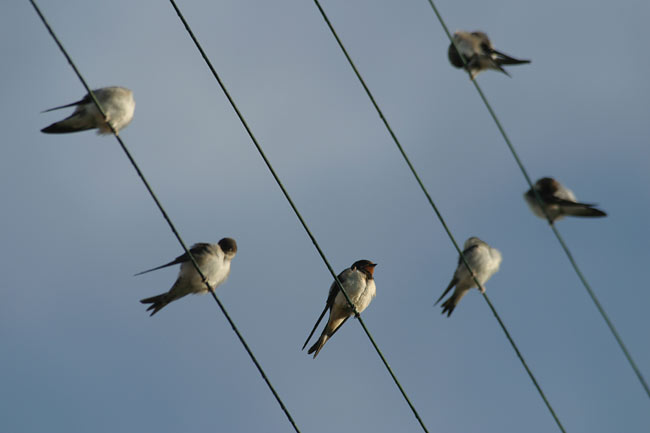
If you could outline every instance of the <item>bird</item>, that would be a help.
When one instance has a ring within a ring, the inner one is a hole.
[[[463,249],[463,255],[467,261],[474,275],[481,285],[480,292],[484,293],[484,285],[491,276],[498,271],[502,260],[502,255],[498,250],[489,246],[488,244],[477,237],[470,237],[465,242]],[[452,287],[456,286],[454,293],[442,304],[442,314],[447,313],[447,317],[450,316],[462,298],[472,288],[478,287],[469,271],[463,262],[461,257],[459,257],[457,268],[451,281],[446,289],[434,305],[436,305],[445,297]]]
[[[376,264],[368,260],[358,260],[338,275],[338,280],[354,305],[357,313],[363,312],[368,306],[376,294],[376,287],[373,275]],[[314,360],[325,344],[354,312],[339,287],[335,280],[331,285],[325,307],[309,335],[302,348],[303,351],[328,309],[330,312],[329,319],[316,343],[308,350],[308,354],[313,354]]]
[[[151,311],[151,317],[168,304],[189,294],[203,294],[209,292],[205,282],[196,270],[187,253],[186,252],[169,263],[135,274],[136,276],[177,264],[181,265],[177,280],[168,292],[140,300],[144,304],[150,304],[146,311]],[[231,262],[237,252],[237,245],[235,240],[231,238],[223,238],[217,244],[203,243],[196,243],[189,250],[205,277],[210,286],[214,289],[225,282],[230,272]]]
[[[529,60],[520,60],[509,56],[494,49],[491,42],[486,34],[480,31],[469,32],[463,31],[456,31],[453,36],[454,41],[458,47],[458,51],[452,42],[448,49],[448,57],[451,64],[457,68],[462,68],[465,66],[458,52],[459,49],[467,63],[467,69],[469,70],[472,81],[481,72],[488,69],[492,69],[497,70],[509,76],[508,72],[501,65],[511,65],[526,64],[532,62]]]
[[[536,181],[535,185],[524,194],[524,198],[530,208],[535,215],[543,219],[547,218],[542,208],[536,198],[534,190],[536,190],[545,206],[551,224],[565,216],[594,217],[604,217],[607,215],[605,212],[595,208],[595,204],[582,203],[578,202],[573,192],[569,189],[565,187],[553,178],[545,177]]]
[[[41,130],[41,132],[50,134],[69,133],[98,128],[97,134],[111,134],[111,130],[89,94],[78,101],[46,110],[46,112],[68,107],[76,106],[75,111],[68,117]],[[112,86],[96,89],[92,91],[114,129],[118,132],[130,123],[134,115],[135,103],[132,91],[124,87]]]

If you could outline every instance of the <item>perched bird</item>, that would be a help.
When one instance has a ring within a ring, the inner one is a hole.
[[[478,31],[472,32],[458,31],[454,33],[453,39],[458,47],[458,51],[452,42],[449,47],[448,52],[448,57],[451,64],[457,68],[463,68],[464,64],[458,52],[459,49],[467,62],[467,67],[473,80],[482,70],[492,69],[500,71],[509,76],[508,72],[501,65],[514,65],[530,63],[530,60],[519,60],[502,53],[494,49],[487,35],[483,32]]]
[[[375,264],[367,260],[359,260],[339,274],[338,279],[359,314],[364,311],[376,295],[376,288],[373,275]],[[354,312],[347,301],[335,280],[330,288],[325,308],[319,317],[303,346],[303,351],[328,309],[330,310],[330,315],[327,323],[316,343],[308,350],[308,354],[314,353],[313,359],[317,356],[324,345]]]
[[[45,133],[69,133],[98,128],[98,134],[108,134],[112,132],[88,93],[84,98],[76,102],[46,110],[44,112],[56,110],[67,107],[76,106],[75,110],[72,115],[41,130]],[[105,113],[108,120],[117,132],[127,126],[131,121],[134,115],[135,103],[132,91],[126,88],[113,86],[92,90]]]
[[[492,275],[498,271],[502,258],[501,253],[496,249],[491,247],[486,243],[477,237],[471,237],[465,241],[463,253],[472,271],[482,287]],[[442,314],[447,313],[448,318],[450,316],[464,295],[471,289],[477,286],[469,271],[463,262],[461,257],[459,257],[457,268],[451,281],[446,289],[434,305],[438,304],[446,294],[450,291],[452,287],[456,286],[454,293],[442,304]],[[480,292],[485,292],[483,288]]]
[[[595,204],[588,204],[578,202],[573,192],[559,183],[556,179],[545,177],[538,180],[535,184],[534,188],[538,193],[545,206],[547,212],[552,224],[566,215],[570,216],[589,217],[603,217],[607,215],[605,212],[595,208]],[[534,214],[540,218],[547,219],[535,196],[533,189],[531,187],[524,195],[525,200]]]
[[[223,238],[217,244],[201,243],[194,244],[189,250],[199,266],[207,281],[213,289],[225,282],[230,272],[231,261],[237,253],[237,244],[233,238]],[[177,264],[181,264],[179,274],[175,283],[168,292],[141,300],[142,304],[151,304],[146,311],[152,310],[151,317],[169,303],[190,294],[203,294],[208,292],[206,285],[196,270],[187,252],[168,263],[136,274],[135,276]]]

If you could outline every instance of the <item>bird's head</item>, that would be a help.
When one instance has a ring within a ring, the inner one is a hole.
[[[227,256],[234,257],[237,252],[237,244],[235,240],[231,238],[223,238],[217,243],[226,255]]]
[[[372,276],[374,272],[374,269],[377,264],[374,263],[368,260],[357,260],[351,267],[352,270],[358,270],[365,273],[370,276]]]

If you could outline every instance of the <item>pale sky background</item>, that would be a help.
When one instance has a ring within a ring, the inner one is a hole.
[[[71,109],[42,114],[42,110],[79,99],[86,93],[27,1],[11,1],[0,6],[1,177],[0,432],[287,432],[292,428],[210,296],[185,297],[150,319],[139,299],[167,291],[176,277],[176,267],[137,277],[132,274],[174,259],[182,251],[114,138],[87,132],[52,137],[38,130],[70,114]],[[473,290],[447,320],[433,304],[453,276],[457,255],[315,7],[311,1],[182,1],[183,11],[337,272],[363,258],[376,261],[377,297],[362,316],[431,432],[551,432],[559,431],[483,299]],[[233,236],[240,246],[229,280],[217,291],[303,432],[418,432],[420,428],[356,320],[349,320],[314,361],[299,349],[324,305],[331,277],[167,1],[41,1],[41,7],[92,88],[118,84],[133,89],[137,105],[133,123],[121,133],[188,245]],[[426,0],[325,0],[324,7],[459,242],[475,234],[503,252],[502,268],[485,287],[569,433],[646,432],[650,429],[650,402],[545,222],[532,216],[521,196],[528,186],[465,73],[451,67],[446,58],[448,40]],[[650,93],[646,30],[650,4],[646,1],[535,1],[439,1],[439,7],[451,29],[486,30],[497,48],[516,57],[532,59],[532,64],[509,68],[513,78],[487,71],[478,78],[534,179],[551,175],[609,213],[606,219],[560,221],[559,228],[646,377],[650,378],[650,291],[648,285],[650,198]]]

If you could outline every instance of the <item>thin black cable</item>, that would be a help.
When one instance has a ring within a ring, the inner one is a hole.
[[[81,74],[35,2],[35,0],[29,0],[43,23],[80,80],[111,130],[157,206],[175,236],[179,242],[208,289],[213,298],[216,302],[261,375],[293,427],[296,432],[300,433],[299,429],[280,397],[275,390],[267,376],[230,316],[216,294],[214,289],[208,282],[195,259],[189,250],[151,187],[128,149],[116,130],[108,119],[103,109],[90,88]]]
[[[317,241],[290,196],[261,147],[260,145],[224,84],[180,10],[174,0],[169,0],[191,38],[231,105],[268,168],[304,229],[314,245],[330,273],[337,284],[339,289],[344,295],[347,301],[383,363],[423,430],[428,433],[426,426],[387,361],[346,292]]]
[[[586,290],[617,342],[649,398],[650,396],[650,388],[636,363],[633,359],[617,330],[602,306],[595,293],[579,268],[563,238],[555,226],[547,211],[546,206],[543,202],[538,192],[534,187],[529,175],[504,129],[501,123],[483,92],[476,79],[471,79],[474,85],[500,132],[529,186],[533,191],[536,200],[542,209],[556,237],[560,243],[571,264]],[[429,0],[428,1],[449,39],[459,54],[464,65],[467,66],[467,61],[458,47],[443,19],[433,1]],[[470,76],[470,72],[465,68]]]
[[[379,115],[401,154],[433,209],[443,227],[473,279],[481,290],[488,305],[502,329],[541,397],[561,431],[566,432],[554,410],[522,355],[502,320],[491,302],[487,296],[484,289],[476,277],[459,246],[434,202],[409,159],[396,135],[393,131],[382,111],[376,102],[375,99],[355,65],[318,0],[314,0],[315,3],[327,25],[353,70]]]

